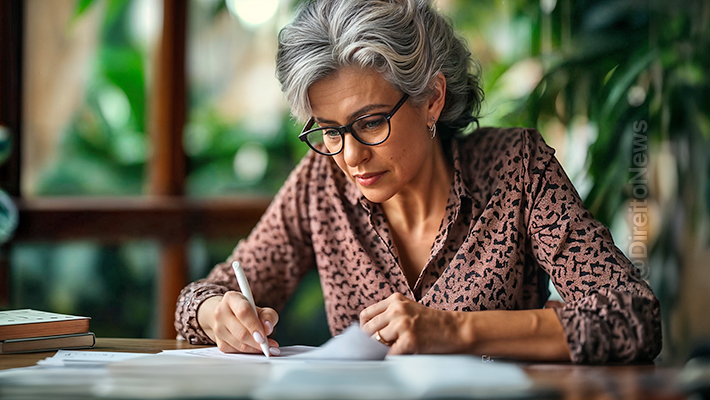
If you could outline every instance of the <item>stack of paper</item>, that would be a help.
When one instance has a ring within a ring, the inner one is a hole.
[[[403,399],[452,398],[502,398],[535,396],[530,381],[517,365],[501,362],[485,362],[478,357],[457,355],[386,356],[388,348],[371,339],[354,326],[319,348],[300,346],[282,348],[282,357],[267,358],[262,355],[224,354],[215,347],[191,350],[168,351],[155,355],[123,353],[60,351],[53,357],[41,361],[38,366],[0,372],[0,397],[28,399],[39,398],[73,398],[100,397],[130,399],[158,399],[181,398],[330,399],[394,398]]]

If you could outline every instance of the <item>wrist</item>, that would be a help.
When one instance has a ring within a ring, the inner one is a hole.
[[[478,339],[477,330],[477,324],[476,313],[472,312],[459,312],[461,311],[455,313],[456,321],[458,328],[458,332],[459,348],[461,353],[470,353],[474,351]]]
[[[199,304],[196,313],[197,322],[206,335],[213,341],[215,341],[213,330],[215,319],[215,311],[223,296],[217,295],[206,299]]]

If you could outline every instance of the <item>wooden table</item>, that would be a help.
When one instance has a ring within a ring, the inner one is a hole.
[[[675,384],[679,369],[649,365],[614,365],[594,366],[557,363],[521,363],[520,365],[536,386],[547,387],[557,389],[565,400],[592,399],[637,399],[641,400],[674,399],[686,399],[685,395],[676,388]],[[144,339],[117,339],[97,338],[95,351],[114,352],[133,352],[158,353],[163,350],[184,349],[203,347],[190,345],[184,341]],[[16,355],[0,355],[0,370],[35,365],[38,360],[53,356],[53,352]]]

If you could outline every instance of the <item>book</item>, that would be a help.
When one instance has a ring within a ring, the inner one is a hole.
[[[91,348],[95,345],[95,335],[91,331],[87,333],[41,337],[17,339],[11,339],[0,342],[0,354],[26,353],[48,351]]]
[[[47,312],[29,309],[21,309],[17,310],[0,311],[0,341],[29,338],[76,334],[89,332],[89,317],[77,316]]]

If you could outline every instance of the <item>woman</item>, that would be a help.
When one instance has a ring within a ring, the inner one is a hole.
[[[260,352],[260,344],[267,340],[272,354],[279,354],[278,343],[268,338],[278,321],[278,311],[309,269],[318,268],[330,329],[334,335],[358,320],[364,331],[391,346],[390,354],[417,353],[463,353],[531,360],[590,362],[653,360],[661,350],[659,303],[647,284],[635,275],[632,264],[614,244],[607,229],[589,215],[553,153],[536,131],[528,129],[478,129],[466,136],[461,134],[474,121],[483,97],[476,68],[465,45],[426,0],[318,0],[307,4],[280,34],[276,73],[295,116],[307,122],[300,138],[313,149],[293,172],[251,235],[239,244],[229,259],[215,267],[206,279],[189,284],[180,295],[176,315],[178,334],[194,343],[215,343],[225,352]],[[246,270],[258,308],[258,318],[240,293],[230,265],[238,259]],[[560,308],[546,308],[548,274],[567,304]]]

